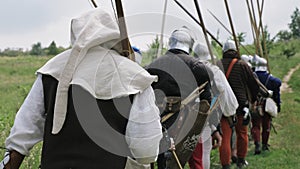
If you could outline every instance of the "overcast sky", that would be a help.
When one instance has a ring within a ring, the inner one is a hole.
[[[0,49],[2,50],[8,47],[30,49],[33,43],[41,42],[43,47],[47,47],[54,40],[58,46],[68,47],[70,43],[70,21],[73,17],[77,17],[81,13],[93,8],[87,0],[21,0],[0,0]],[[156,35],[160,34],[164,1],[162,0],[122,0],[123,4],[130,38],[132,44],[144,50],[151,41]],[[288,24],[291,21],[290,16],[296,7],[300,8],[300,0],[265,0],[263,15],[263,24],[267,25],[272,37],[279,31],[288,29]],[[229,28],[230,28],[223,0],[199,0],[200,6],[205,24],[208,30],[216,36],[219,29],[220,33],[220,39],[223,43],[230,36],[212,16],[208,13],[207,8],[211,11]],[[168,0],[166,25],[164,32],[165,39],[167,39],[171,32],[175,29],[185,25],[189,26],[194,32],[198,40],[204,42],[200,27],[191,19],[175,4],[173,0]],[[238,0],[228,0],[236,32],[245,32],[247,42],[252,42],[252,36],[247,8],[246,7],[246,1]],[[193,0],[177,0],[183,5],[197,18]],[[110,0],[97,0],[98,5],[112,9]]]

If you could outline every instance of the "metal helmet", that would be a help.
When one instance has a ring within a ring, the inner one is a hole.
[[[267,71],[267,60],[265,58],[259,57],[257,60],[257,65],[255,69],[255,71]]]
[[[249,59],[249,61],[252,65],[253,60],[253,56],[252,55],[248,55]]]
[[[184,51],[188,53],[190,53],[191,50],[194,43],[194,40],[192,34],[191,36],[191,31],[186,27],[184,26],[172,32],[171,37],[169,39],[169,49],[179,49]]]
[[[241,59],[246,62],[250,62],[250,59],[248,55],[243,55],[245,54],[241,55]]]
[[[201,43],[197,43],[194,49],[194,57],[200,59],[200,60],[204,60],[206,61],[211,59],[207,46]]]
[[[258,61],[260,58],[260,56],[259,56],[255,54],[255,56],[254,54],[251,61],[254,68],[255,67],[258,65]]]
[[[252,67],[251,60],[251,58],[247,55],[241,55],[241,59],[247,63],[250,67]]]
[[[224,44],[222,50],[223,53],[228,52],[226,51],[232,50],[237,51],[236,47],[235,42],[231,40],[227,40]]]

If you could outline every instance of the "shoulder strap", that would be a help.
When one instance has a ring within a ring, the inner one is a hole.
[[[228,79],[234,65],[238,60],[237,58],[234,58],[231,62],[226,73],[226,78]]]
[[[266,87],[269,81],[270,75],[270,74],[269,74],[265,83],[265,85]]]

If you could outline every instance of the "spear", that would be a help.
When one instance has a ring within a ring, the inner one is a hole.
[[[260,7],[259,0],[257,0],[257,5],[259,12],[260,23],[259,23],[261,31],[264,48],[264,57],[266,58],[267,62],[267,66],[269,73],[271,73],[270,70],[269,64],[269,60],[266,46],[266,39],[264,29],[262,25],[262,12],[263,8],[264,0],[262,0],[262,7],[260,11]]]
[[[259,0],[257,0],[257,5],[259,13],[260,20],[259,24],[259,28],[257,29],[261,29],[262,25],[263,27],[262,22],[262,16],[264,4],[264,0],[262,0],[262,4],[260,8]]]
[[[232,31],[233,36],[235,43],[238,54],[239,55],[240,55],[239,50],[238,42],[236,36],[233,24],[231,17],[230,11],[229,8],[227,1],[228,0],[224,0],[226,8],[227,13],[229,20]]]
[[[163,44],[163,35],[165,23],[166,13],[168,0],[165,0],[163,15],[162,22],[161,33],[160,38],[159,49],[158,47],[157,57],[161,56],[162,52]]]
[[[203,27],[203,24],[198,21],[185,7],[176,0],[173,1],[187,14],[200,26]],[[206,29],[204,30],[208,33],[206,34],[209,34],[212,39],[219,44],[220,48],[221,47],[223,46],[221,42],[219,42],[217,38],[216,38]]]
[[[217,17],[208,9],[207,9],[210,14],[215,18],[213,19],[216,19],[219,24],[231,35],[233,36],[233,35],[230,31]],[[239,45],[242,46],[245,51],[250,55],[251,54],[244,45],[242,45],[239,41]]]
[[[97,8],[98,7],[96,2],[94,0],[90,0],[90,1],[95,8]]]
[[[131,47],[130,42],[128,38],[128,36],[126,26],[124,15],[123,8],[121,0],[115,0],[117,11],[118,18],[119,24],[120,34],[121,36],[122,52],[125,57],[127,57],[133,61],[135,61],[135,58],[134,53]]]
[[[254,40],[256,48],[256,54],[260,53],[261,56],[263,56],[263,54],[261,46],[259,39],[259,31],[255,21],[254,20],[253,15],[250,8],[249,2],[250,1],[246,0],[247,5],[250,19],[251,23],[252,31],[253,29],[255,33]],[[252,10],[253,12],[255,11],[253,10]]]
[[[250,0],[251,4],[252,11],[254,22],[256,24],[252,25],[255,27],[256,33],[256,37],[257,45],[259,50],[260,56],[264,57],[263,56],[263,52],[262,47],[260,43],[260,31],[258,26],[257,28],[257,23],[255,13],[253,0]]]
[[[212,63],[215,64],[216,64],[215,60],[214,59],[210,44],[208,38],[207,33],[204,22],[202,16],[201,12],[200,7],[197,0],[194,0],[194,2],[199,18],[199,19],[202,24],[202,29],[205,39],[209,52],[211,56]]]
[[[256,51],[255,53],[257,54],[258,52],[258,48],[257,44],[258,46],[256,35],[256,31],[254,25],[253,27],[254,23],[252,22],[254,22],[252,13],[250,7],[249,2],[250,1],[246,0],[247,7],[249,15],[251,28],[254,42]]]

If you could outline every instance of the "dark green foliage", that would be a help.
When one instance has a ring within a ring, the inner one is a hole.
[[[65,48],[60,46],[58,48],[55,42],[56,41],[52,41],[50,45],[48,47],[44,48],[43,48],[41,43],[40,42],[36,42],[38,43],[32,45],[32,49],[28,51],[27,51],[22,48],[7,48],[3,50],[0,49],[0,56],[6,56],[10,57],[23,56],[32,55],[36,56],[51,55],[51,56],[56,55],[70,48],[71,47]]]
[[[152,62],[156,57],[157,59],[159,44],[159,42],[160,44],[159,39],[157,35],[154,40],[148,45],[147,44],[148,48],[146,51],[142,52],[143,60],[142,59],[142,64],[143,66],[148,64]],[[163,46],[161,55],[164,55],[167,50],[168,49],[164,48],[164,44]]]
[[[148,45],[147,55],[151,58],[153,59],[157,57],[159,45],[159,39],[157,35],[154,40]]]
[[[292,33],[286,30],[282,30],[278,32],[276,36],[277,37],[279,41],[287,41],[291,39],[292,37]]]
[[[290,22],[289,27],[291,31],[293,37],[296,38],[300,38],[300,12],[298,8],[297,7],[291,16],[291,24]]]
[[[245,41],[246,33],[244,32],[239,32],[241,33],[237,33],[237,38],[238,42],[243,43]]]
[[[25,53],[22,48],[8,48],[4,49],[4,50],[0,52],[0,56],[8,56],[13,57],[18,56],[25,55],[27,54],[26,50]]]
[[[59,52],[59,50],[56,45],[55,41],[52,41],[48,48],[47,49],[47,55],[57,55]]]
[[[32,48],[30,52],[30,55],[34,55],[39,56],[43,54],[43,50],[40,42],[37,43],[32,45]]]

